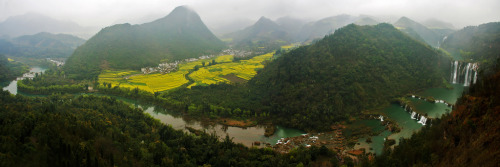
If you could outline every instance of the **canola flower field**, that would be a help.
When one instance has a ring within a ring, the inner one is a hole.
[[[263,62],[272,58],[273,53],[269,53],[254,57],[248,60],[242,60],[239,62],[222,63],[206,67],[203,67],[196,71],[195,71],[188,76],[196,82],[187,87],[191,87],[197,85],[207,85],[221,83],[231,83],[232,81],[224,77],[230,74],[234,74],[237,77],[248,81],[252,78],[257,74],[257,70],[264,68]]]
[[[143,74],[139,71],[127,70],[123,70],[115,71],[107,70],[99,75],[99,83],[109,83],[113,86],[117,86],[127,88],[138,88],[152,93],[157,92],[164,91],[176,88],[188,83],[190,82],[185,76],[197,66],[199,69],[191,73],[188,77],[195,82],[188,86],[188,88],[197,85],[205,85],[221,83],[229,83],[239,81],[247,81],[257,74],[257,70],[264,67],[263,62],[272,58],[273,53],[266,54],[254,57],[248,60],[242,60],[238,62],[233,62],[234,56],[232,55],[224,55],[209,59],[199,60],[191,62],[180,64],[178,71],[165,74],[156,73],[148,74]],[[214,59],[217,64],[208,66]],[[205,63],[205,67],[203,67],[203,62]],[[229,75],[232,77],[227,77]]]

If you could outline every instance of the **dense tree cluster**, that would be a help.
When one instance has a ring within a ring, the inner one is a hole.
[[[16,77],[21,75],[25,72],[28,71],[28,67],[27,67],[22,64],[18,62],[9,62],[8,58],[1,54],[0,55],[0,82],[2,82],[10,80],[16,78]]]
[[[130,106],[113,98],[83,95],[75,97],[68,95],[53,95],[46,98],[30,98],[22,96],[14,96],[3,90],[0,94],[0,160],[0,166],[201,166],[205,165],[220,166],[287,166],[306,165],[319,162],[320,158],[331,164],[330,159],[338,163],[334,153],[325,148],[313,147],[309,149],[302,147],[293,150],[288,154],[278,154],[268,148],[264,149],[248,148],[240,144],[234,144],[229,137],[221,140],[216,136],[203,133],[198,136],[185,133],[163,124],[149,116],[144,114],[142,110],[130,108]]]
[[[271,115],[278,116],[279,123],[306,129],[320,129],[329,123],[344,120],[350,115],[360,113],[363,109],[374,108],[387,103],[393,98],[409,92],[428,87],[437,86],[442,83],[442,77],[448,70],[449,59],[427,46],[407,36],[388,24],[380,24],[375,26],[365,26],[349,25],[338,30],[332,35],[328,36],[312,45],[298,48],[273,61],[249,82],[252,91],[261,92],[256,94],[263,94],[261,101],[270,108]]]
[[[66,77],[65,72],[61,70],[54,66],[51,66],[51,68],[43,73],[39,74],[37,72],[33,79],[26,79],[18,81],[17,86],[20,91],[33,94],[42,94],[63,93],[77,93],[84,92],[88,90],[89,84],[82,81],[76,81],[72,79]]]

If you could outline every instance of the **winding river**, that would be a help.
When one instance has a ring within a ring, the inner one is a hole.
[[[232,138],[234,142],[243,144],[247,146],[253,146],[254,141],[258,141],[262,143],[270,143],[274,145],[278,139],[282,138],[298,136],[305,133],[304,131],[280,126],[276,126],[276,130],[273,136],[267,137],[264,136],[265,130],[264,126],[257,126],[245,128],[224,126],[217,124],[216,125],[204,124],[203,122],[186,119],[174,112],[150,105],[144,104],[134,100],[115,96],[111,96],[119,100],[123,101],[130,104],[135,107],[142,108],[144,112],[166,124],[170,125],[175,129],[187,131],[185,127],[189,127],[200,130],[203,130],[209,133],[214,132],[223,139],[227,135]],[[4,83],[1,86],[8,85],[3,88],[13,94],[21,94],[27,96],[40,96],[38,95],[33,95],[20,92],[17,91],[17,79],[10,82]],[[47,69],[39,67],[33,67],[29,72],[43,72]],[[108,95],[94,94],[101,96],[110,96]]]
[[[234,142],[241,143],[247,146],[253,146],[254,141],[259,141],[262,143],[270,143],[274,145],[278,139],[282,138],[298,136],[306,132],[295,129],[277,126],[275,134],[269,137],[264,137],[265,128],[262,126],[257,126],[245,128],[233,127],[225,126],[217,124],[207,124],[199,121],[189,120],[174,112],[150,105],[140,103],[137,101],[125,98],[113,96],[119,100],[126,102],[135,107],[142,108],[144,112],[166,124],[171,126],[176,129],[186,131],[186,127],[190,127],[195,129],[202,130],[210,133],[214,132],[223,139],[227,135],[232,138]],[[401,132],[397,133],[392,133],[386,129],[381,125],[380,120],[362,120],[356,121],[352,124],[364,125],[370,127],[373,132],[382,132],[375,136],[370,136],[373,142],[367,143],[366,138],[360,138],[354,149],[365,148],[367,152],[372,152],[381,155],[383,148],[383,144],[386,139],[395,139],[397,143],[401,137],[408,138],[424,125],[417,123],[417,120],[410,118],[410,114],[404,110],[400,105],[392,104],[382,111],[385,115],[396,122],[401,128]],[[453,84],[454,89],[436,88],[431,88],[417,94],[424,97],[433,97],[436,99],[444,100],[452,104],[461,96],[464,89],[463,84]],[[437,118],[447,112],[451,111],[451,108],[441,103],[430,103],[421,99],[410,98],[416,110],[422,113],[427,113],[430,118]],[[7,90],[13,94],[22,94],[28,96],[35,96],[17,91],[17,80],[14,80],[9,83],[3,83],[2,86],[7,85],[2,89]],[[33,67],[29,72],[44,72],[46,69],[39,67]],[[109,95],[100,95],[104,97]]]

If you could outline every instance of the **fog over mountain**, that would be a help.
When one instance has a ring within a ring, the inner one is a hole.
[[[0,0],[0,21],[4,21],[10,17],[24,14],[30,12],[35,12],[47,15],[59,20],[70,20],[84,26],[104,27],[119,23],[126,23],[137,24],[149,22],[166,15],[177,6],[186,5],[197,11],[205,23],[212,29],[221,29],[220,25],[229,25],[233,22],[250,19],[257,21],[262,15],[273,20],[285,16],[308,19],[312,21],[327,17],[343,14],[347,14],[356,16],[365,14],[382,18],[397,18],[404,16],[420,21],[435,19],[445,21],[452,24],[457,29],[470,25],[478,25],[482,23],[500,21],[500,1],[496,0],[463,0],[459,1],[449,0],[421,0],[417,1],[411,0],[400,0],[396,1],[386,0],[374,0],[370,1],[360,0],[316,0],[312,1],[304,0],[276,0],[272,1],[264,0],[212,0],[208,1],[192,0],[150,0],[144,1],[122,0],[88,0],[84,1],[70,0],[46,0],[42,1],[28,0]],[[385,22],[392,22],[396,20],[381,20]]]

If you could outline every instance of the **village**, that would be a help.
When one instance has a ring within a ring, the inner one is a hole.
[[[225,49],[227,50],[223,50],[220,54],[216,55],[203,55],[197,58],[193,58],[185,59],[180,61],[178,60],[174,62],[168,63],[162,63],[160,64],[156,67],[147,67],[141,68],[141,72],[144,74],[148,74],[158,72],[164,74],[177,71],[178,70],[178,66],[179,64],[184,62],[185,63],[192,62],[200,60],[208,59],[219,56],[226,55],[233,55],[236,57],[245,57],[251,55],[252,52],[245,51],[241,50]],[[50,60],[53,61],[55,60]]]

